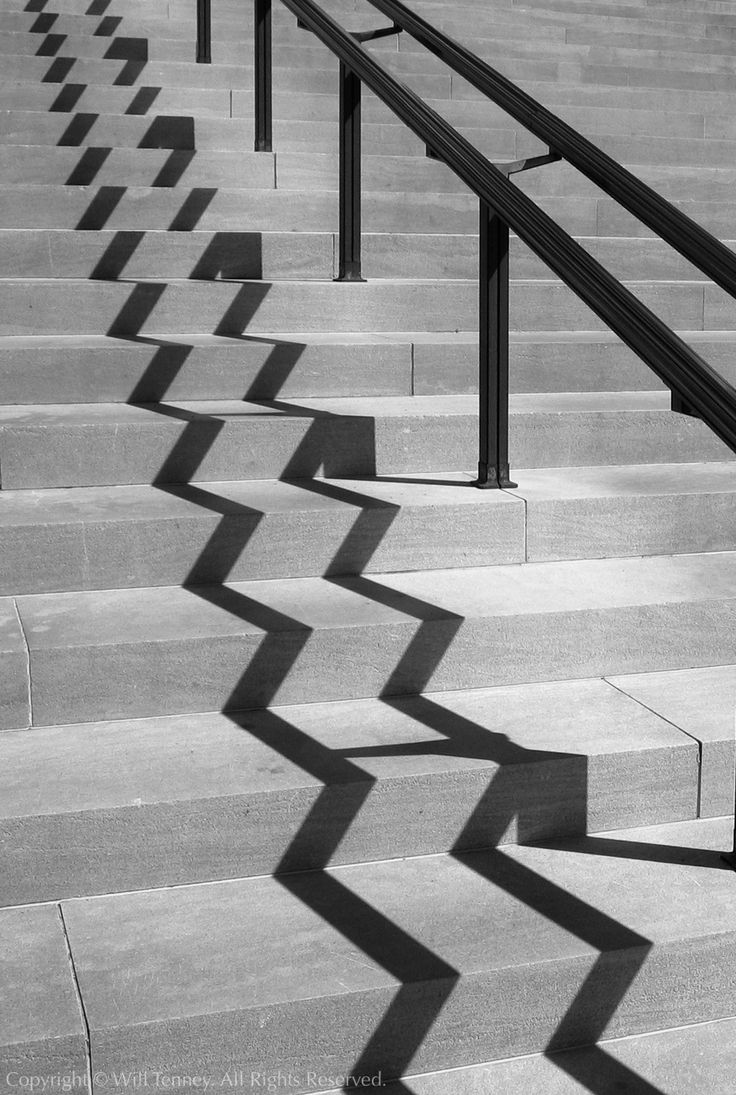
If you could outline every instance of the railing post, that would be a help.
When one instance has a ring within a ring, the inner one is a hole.
[[[197,0],[197,30],[196,63],[211,63],[211,0]]]
[[[479,360],[480,442],[477,486],[481,488],[516,487],[509,477],[508,436],[509,363],[509,226],[492,212],[487,203],[480,200],[479,248],[480,253],[479,270]]]
[[[271,26],[271,0],[254,0],[254,31],[255,63],[254,80],[255,122],[255,151],[272,152],[272,49]]]
[[[734,806],[735,814],[734,828],[733,845],[733,850],[723,855],[722,858],[736,871],[736,793]]]
[[[341,60],[340,65],[340,93],[339,100],[340,122],[339,159],[339,260],[337,281],[359,282],[364,280],[361,273],[361,80]]]

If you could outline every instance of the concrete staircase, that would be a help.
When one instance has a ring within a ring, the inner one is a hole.
[[[382,1086],[416,1094],[732,1095],[736,1061],[736,878],[719,857],[732,843],[736,637],[735,458],[699,421],[672,413],[662,385],[517,240],[512,240],[512,465],[518,491],[472,490],[476,429],[476,202],[375,99],[365,101],[365,285],[336,284],[336,61],[274,0],[275,153],[253,154],[251,2],[216,0],[212,66],[194,65],[194,0],[0,0],[0,723],[1,729],[0,1091],[167,1089],[320,1092]],[[723,239],[734,240],[736,1],[414,0],[416,8],[487,58]],[[731,381],[736,379],[735,304],[577,173],[555,163],[517,181]],[[497,161],[540,151],[539,143],[403,37],[374,43],[381,60]],[[364,0],[323,0],[353,30],[384,23]]]

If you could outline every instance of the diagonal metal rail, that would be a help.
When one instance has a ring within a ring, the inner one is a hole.
[[[736,295],[736,255],[719,240],[539,102],[469,50],[429,23],[399,0],[367,0],[371,5],[390,18],[402,29],[550,147],[597,186],[646,225],[729,294]]]
[[[393,77],[346,31],[311,0],[281,0],[284,5],[372,90],[456,175],[574,291],[579,298],[645,362],[687,408],[699,415],[732,450],[736,451],[736,390],[524,193],[518,190],[499,169],[412,91]],[[724,248],[733,267],[732,290],[736,296],[736,258]],[[377,0],[379,5],[394,8],[387,0]],[[553,151],[563,153],[554,140],[551,145]],[[693,221],[692,227],[707,236]]]

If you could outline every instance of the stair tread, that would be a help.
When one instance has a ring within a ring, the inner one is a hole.
[[[529,1095],[588,1095],[592,1089],[603,1095],[615,1095],[625,1083],[631,1091],[666,1091],[668,1095],[692,1095],[693,1090],[709,1095],[732,1095],[732,1079],[736,1066],[736,1018],[724,1018],[705,1023],[698,1023],[616,1039],[604,1038],[595,1046],[543,1055],[532,1055],[439,1073],[406,1077],[401,1088],[409,1095],[453,1095],[458,1091],[473,1093],[494,1090],[508,1092],[522,1091]],[[322,1095],[338,1095],[336,1089]]]
[[[212,512],[212,499],[218,500],[218,514],[237,514],[245,506],[259,513],[290,513],[364,508],[368,506],[413,508],[442,505],[483,506],[508,504],[521,497],[530,504],[561,500],[736,492],[736,467],[731,463],[712,462],[699,464],[606,466],[553,469],[515,469],[515,474],[522,482],[517,492],[467,490],[473,479],[471,473],[445,472],[438,479],[422,473],[409,473],[400,479],[388,476],[319,480],[266,480],[215,482],[198,482],[196,487],[170,485],[166,489],[146,484],[11,491],[4,495],[0,512],[0,528],[22,525],[117,521],[179,520]]]
[[[127,1036],[130,1056],[148,1024],[170,1023],[169,1045],[182,1019],[238,1013],[250,1033],[264,1010],[288,1005],[304,1016],[308,1000],[324,1014],[329,999],[358,1009],[378,993],[378,1006],[402,984],[443,983],[447,991],[423,1003],[421,1029],[431,1032],[412,1065],[419,1072],[433,1061],[433,1037],[455,1064],[459,1053],[448,1049],[446,1022],[466,1017],[477,1055],[493,1044],[499,1056],[542,1049],[576,996],[599,955],[627,951],[631,958],[600,1003],[611,1036],[689,1020],[700,1005],[705,1019],[718,1017],[725,993],[709,998],[719,946],[728,948],[736,929],[732,874],[718,858],[732,836],[727,822],[718,819],[623,831],[546,846],[516,847],[499,852],[425,858],[341,868],[279,880],[265,878],[67,902],[63,908],[91,1032]],[[701,954],[712,940],[712,959],[701,971],[701,984],[672,997],[675,983],[684,990],[691,968],[690,948]],[[202,1028],[192,1025],[193,1042],[180,1043],[177,1063],[202,1053]],[[285,1064],[298,1056],[301,1039],[294,1025]],[[503,989],[528,977],[529,990],[507,994]],[[248,1064],[258,1059],[260,1044],[253,1038]],[[663,975],[661,955],[669,955],[669,976]],[[278,1031],[269,1023],[271,1045]],[[545,995],[534,1004],[534,988]],[[520,1029],[509,1031],[511,1015]]]
[[[245,794],[274,793],[301,787],[322,786],[323,780],[309,764],[310,740],[320,751],[334,751],[335,761],[323,773],[328,783],[349,783],[358,768],[369,782],[443,773],[566,760],[569,754],[592,756],[674,749],[695,750],[694,739],[625,693],[624,677],[617,688],[597,679],[439,693],[387,703],[374,699],[271,708],[268,712],[187,715],[9,731],[5,737],[0,817],[11,818]],[[721,667],[723,693],[711,711],[721,724],[710,740],[726,740],[727,678],[733,683],[736,667]],[[288,759],[279,748],[279,724],[297,728],[305,744]],[[692,675],[682,671],[669,674],[673,686],[683,677],[681,691],[692,685]],[[41,802],[36,789],[40,780],[49,782]],[[339,766],[346,749],[353,766]]]
[[[667,1086],[672,1095],[724,1095],[734,1067],[735,879],[719,857],[732,843],[736,666],[736,464],[700,420],[671,412],[670,396],[616,338],[595,317],[513,240],[512,323],[532,328],[511,333],[511,459],[518,490],[472,490],[476,427],[477,293],[470,254],[478,203],[369,92],[364,103],[365,286],[332,286],[337,209],[336,58],[274,4],[274,153],[252,153],[253,36],[236,0],[215,4],[214,65],[194,63],[195,5],[178,0],[0,0],[3,261],[0,408],[0,727],[7,728],[0,779],[0,965],[9,971],[9,1013],[0,1020],[0,1059],[32,1061],[38,1075],[94,1072],[92,1087],[147,1067],[259,1088],[277,1068],[297,1095],[406,1077],[403,1090],[421,1095],[494,1090],[544,1095]],[[417,6],[720,237],[732,234],[736,6],[718,0],[422,0]],[[567,163],[515,180],[692,345],[731,381],[736,328],[721,290],[700,279]],[[541,143],[405,34],[378,43],[374,55],[497,161],[541,153]],[[377,22],[364,0],[328,0],[336,19],[351,30]],[[551,1051],[603,1039],[597,1048],[551,1058]]]
[[[35,425],[55,425],[109,422],[136,422],[158,426],[173,419],[166,414],[167,409],[182,411],[182,416],[233,417],[257,416],[315,418],[325,416],[410,417],[466,415],[477,413],[477,399],[471,395],[453,395],[293,398],[287,402],[234,400],[169,401],[153,404],[94,403],[86,404],[0,405],[0,428]],[[635,391],[631,392],[586,392],[518,393],[510,397],[511,413],[577,413],[581,411],[647,411],[669,409],[669,393],[660,391]]]
[[[400,573],[336,579],[306,578],[272,581],[230,582],[200,590],[178,587],[162,587],[25,595],[17,599],[30,649],[45,650],[68,647],[183,640],[187,636],[258,634],[371,626],[422,620],[454,620],[614,609],[627,606],[724,601],[736,599],[736,551],[659,557],[548,562],[533,564]]]
[[[198,333],[187,333],[140,340],[99,334],[60,334],[0,335],[0,352],[22,349],[59,348],[60,351],[91,347],[119,351],[148,353],[152,344],[177,346],[183,344],[206,347],[243,347],[243,339],[235,336]],[[429,345],[457,345],[478,344],[477,331],[441,331],[399,330],[395,331],[321,332],[317,331],[259,332],[258,341],[295,342],[322,345],[384,344],[393,342]],[[510,342],[519,344],[578,343],[595,345],[621,342],[610,330],[586,330],[521,331],[511,330],[509,334]],[[677,334],[689,342],[730,344],[736,341],[736,330],[676,330]]]

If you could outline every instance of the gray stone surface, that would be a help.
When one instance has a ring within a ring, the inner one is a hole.
[[[280,881],[267,879],[66,902],[64,908],[90,1025],[93,1067],[106,1070],[165,1065],[171,1072],[280,1069],[298,1076],[310,1069],[345,1074],[359,1061],[365,1075],[382,1068],[387,1079],[411,1060],[410,1071],[419,1072],[541,1050],[556,1035],[559,1049],[602,1030],[611,1038],[730,1015],[734,1005],[733,955],[736,948],[732,874],[718,855],[732,833],[724,822],[702,821],[648,829],[626,830],[551,847],[514,848],[491,854],[423,858],[347,868]],[[372,1039],[390,1006],[391,1039]],[[597,992],[594,1013],[580,993]]]
[[[460,841],[467,848],[696,817],[699,749],[693,740],[602,681],[578,681],[452,693],[388,702],[369,700],[279,708],[249,714],[184,716],[38,730],[6,736],[0,798],[0,841],[5,902],[14,903],[268,873],[286,862],[291,870],[340,863],[443,852]]]
[[[58,906],[0,910],[0,973],[3,989],[0,1005],[0,1090],[5,1095],[30,1087],[33,1077],[38,1077],[36,1086],[41,1087],[41,1077],[79,1076],[74,1090],[88,1088],[87,1053],[84,1023]]]
[[[474,490],[469,476],[447,475],[443,481],[427,482],[425,477],[405,477],[405,483],[378,479],[278,482],[204,483],[195,488],[122,487],[111,493],[108,487],[9,493],[0,512],[0,590],[33,593],[82,589],[175,584],[195,579],[199,585],[227,579],[240,580],[522,562],[525,556],[524,504],[509,493]]]
[[[293,399],[286,401],[200,401],[142,405],[100,404],[3,407],[0,411],[0,451],[5,489],[256,479],[426,474],[436,481],[438,472],[471,472],[477,449],[477,401],[471,396]],[[665,392],[517,394],[511,398],[512,467],[560,467],[676,461],[727,460],[733,455],[699,420],[671,413]]]
[[[353,578],[234,583],[195,590],[170,587],[40,595],[17,599],[31,654],[34,721],[39,725],[228,708],[233,709],[515,683],[735,663],[736,555],[726,553],[623,560],[584,561],[410,573]]]
[[[14,602],[11,598],[0,598],[0,729],[27,727],[30,721],[30,707],[28,665],[28,654]]]
[[[176,339],[130,340],[93,336],[0,338],[0,375],[6,404],[40,404],[141,401],[150,403],[162,398],[195,400],[210,399],[265,399],[309,395],[336,396],[410,394],[412,381],[412,345],[407,335],[383,336],[370,333],[333,335],[327,333],[264,335],[251,339],[191,335]]]
[[[736,668],[732,666],[716,666],[685,671],[611,678],[615,685],[700,742],[702,747],[700,813],[704,817],[730,814],[734,807],[734,764],[736,752]]]
[[[587,1095],[593,1089],[601,1095],[618,1095],[622,1091],[665,1091],[670,1095],[690,1095],[695,1091],[708,1095],[731,1095],[735,1068],[736,1020],[730,1018],[663,1031],[602,1042],[597,1046],[545,1056],[535,1055],[447,1072],[406,1078],[402,1089],[414,1095],[453,1095],[460,1090],[465,1095],[487,1095],[488,1091],[510,1092],[523,1090],[528,1095]]]
[[[197,332],[235,335],[284,331],[374,331],[471,329],[475,326],[477,286],[466,280],[375,280],[364,285],[320,283],[306,281],[238,283],[171,281],[159,288],[155,283],[35,279],[34,287],[21,278],[0,282],[0,304],[6,319],[0,330],[3,335],[108,333],[127,336],[181,334],[194,324]],[[515,329],[548,330],[601,329],[602,324],[565,285],[540,280],[512,282],[511,295]],[[722,322],[721,312],[714,312],[715,296],[711,302],[711,286],[695,282],[646,282],[631,284],[644,303],[672,325],[695,330],[710,327],[733,329],[734,322]],[[37,289],[39,304],[31,313],[28,303],[31,287]],[[70,301],[75,300],[75,324],[70,323]],[[703,323],[703,293],[709,298]],[[267,196],[279,195],[279,191],[264,191]],[[134,308],[130,300],[137,289]],[[446,315],[455,316],[451,326]]]
[[[517,493],[527,501],[527,543],[529,560],[603,557],[731,550],[736,544],[733,491],[736,487],[736,469],[729,463],[567,469],[563,475],[546,469],[520,470],[515,473],[521,485]]]

